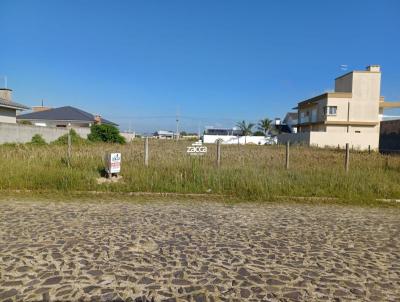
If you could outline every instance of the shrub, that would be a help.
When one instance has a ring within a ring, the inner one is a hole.
[[[121,136],[118,129],[115,126],[103,124],[99,124],[101,125],[95,125],[91,126],[91,132],[88,136],[88,140],[95,142],[106,142],[123,144],[126,142],[124,137]]]
[[[47,144],[46,142],[40,134],[35,134],[32,138],[30,144],[35,145],[42,146]]]
[[[82,144],[86,142],[86,140],[78,135],[74,129],[70,129],[71,141],[71,143],[75,145],[80,144]],[[68,143],[68,134],[67,134],[60,136],[58,139],[53,142],[53,144],[62,145],[67,145]]]

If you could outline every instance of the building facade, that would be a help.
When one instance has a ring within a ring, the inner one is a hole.
[[[379,146],[380,123],[384,108],[389,108],[400,107],[400,102],[394,103],[385,102],[384,97],[380,96],[381,84],[381,75],[380,66],[376,65],[372,65],[361,71],[352,71],[335,79],[335,91],[330,93],[325,93],[298,103],[297,109],[298,115],[297,134],[285,135],[280,136],[280,142],[291,141],[322,147],[344,147],[348,142],[353,148],[362,150],[370,148],[377,150]]]
[[[17,115],[18,112],[29,109],[27,106],[17,103],[12,100],[12,90],[7,88],[0,88],[0,123],[9,123],[14,124],[16,123]]]

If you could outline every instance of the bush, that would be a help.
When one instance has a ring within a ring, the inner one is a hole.
[[[82,144],[86,142],[86,140],[79,136],[74,129],[70,129],[71,141],[71,143],[75,145]],[[60,136],[58,139],[53,142],[53,144],[62,145],[67,145],[68,143],[68,134],[67,134]]]
[[[35,145],[42,146],[47,144],[46,142],[40,134],[35,134],[32,138],[30,144]]]
[[[99,124],[101,125],[95,125],[91,126],[91,132],[88,136],[88,140],[95,142],[107,142],[114,143],[125,144],[125,138],[120,135],[119,130],[115,126],[103,124]]]

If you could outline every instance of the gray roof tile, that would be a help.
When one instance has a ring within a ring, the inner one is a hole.
[[[7,107],[11,107],[17,109],[23,110],[27,109],[31,109],[30,108],[26,106],[19,103],[14,102],[5,100],[5,99],[0,98],[0,107],[6,106]]]
[[[64,121],[81,121],[90,123],[94,121],[95,117],[94,115],[74,107],[70,106],[66,106],[62,107],[56,108],[43,111],[35,112],[24,114],[17,116],[17,120],[43,120]],[[101,119],[101,123],[108,124],[117,126],[117,124],[102,118]]]

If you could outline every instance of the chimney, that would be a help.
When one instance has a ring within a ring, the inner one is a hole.
[[[13,101],[12,100],[12,90],[7,88],[0,88],[0,98],[9,102]]]
[[[100,125],[101,123],[101,116],[99,115],[95,115],[94,118],[94,124],[96,124]]]
[[[372,72],[380,72],[380,66],[378,65],[370,65],[366,67],[366,70]]]

